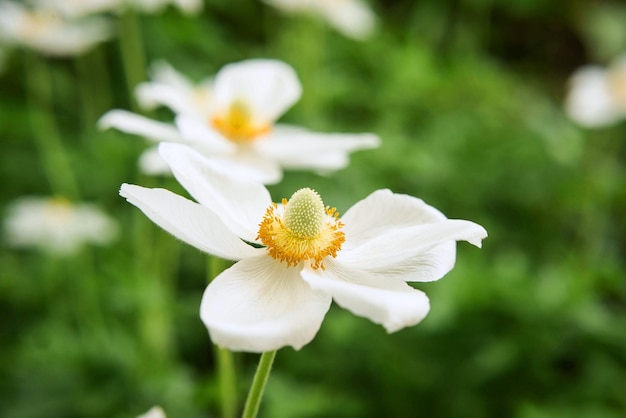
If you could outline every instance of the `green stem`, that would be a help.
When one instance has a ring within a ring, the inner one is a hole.
[[[83,121],[84,131],[89,132],[93,131],[97,119],[102,112],[97,107],[96,98],[98,94],[95,85],[96,81],[91,71],[89,60],[90,60],[88,56],[83,55],[75,58],[74,62],[80,86],[79,91]]]
[[[130,7],[120,16],[120,37],[119,41],[129,98],[131,102],[131,106],[134,111],[139,111],[138,106],[133,94],[134,89],[140,82],[144,80],[146,70],[144,44],[139,20],[135,12]]]
[[[216,351],[216,359],[220,396],[221,410],[223,418],[234,418],[236,414],[237,406],[236,373],[235,364],[233,353],[226,349],[219,347]],[[207,268],[208,281],[211,281],[225,269],[226,265],[225,261],[217,257],[209,256]]]
[[[264,352],[261,356],[246,402],[242,418],[255,418],[257,415],[264,391],[272,366],[276,354],[276,350],[272,351]]]
[[[224,348],[218,347],[217,353],[218,367],[218,374],[220,389],[220,393],[222,409],[222,418],[234,418],[236,414],[237,404],[236,381],[236,374],[233,353]]]
[[[90,134],[96,129],[96,122],[104,112],[112,107],[113,105],[109,75],[107,71],[107,64],[101,48],[97,48],[87,53],[73,58],[80,86],[79,91],[84,128],[85,137],[91,140]]]
[[[61,140],[52,109],[53,95],[51,76],[46,65],[37,55],[24,52],[25,64],[25,74],[27,78],[27,91],[29,102],[29,115],[34,136],[51,189],[55,194],[66,197],[75,201],[79,199],[79,189],[71,167],[71,163]]]

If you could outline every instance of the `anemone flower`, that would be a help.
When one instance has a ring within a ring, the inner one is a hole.
[[[7,243],[13,247],[32,247],[41,249],[52,254],[64,256],[74,254],[86,243],[101,245],[109,244],[117,235],[118,229],[116,222],[94,205],[85,203],[78,203],[74,204],[62,198],[36,197],[22,197],[9,205],[7,215],[4,222]]]
[[[72,19],[79,18],[93,14],[118,10],[123,5],[123,0],[36,0],[35,4],[39,9],[59,13],[64,16]]]
[[[156,81],[138,86],[138,96],[142,104],[153,106],[159,104],[167,106],[177,114],[176,127],[122,110],[113,110],[105,114],[99,122],[101,128],[114,127],[125,132],[140,135],[158,142],[177,142],[186,144],[206,156],[218,170],[236,179],[256,181],[266,184],[276,183],[282,180],[282,169],[305,169],[324,173],[345,167],[348,163],[348,154],[356,150],[377,147],[380,139],[374,134],[328,134],[314,133],[299,127],[277,123],[277,119],[298,100],[301,94],[301,86],[293,68],[280,61],[265,59],[254,59],[228,65],[221,69],[212,81],[208,80],[195,88],[181,76],[177,76],[171,67],[164,67]],[[156,156],[154,148],[142,156],[142,168],[149,173],[169,172],[169,168]]]
[[[5,43],[18,45],[33,49],[44,54],[54,56],[68,56],[79,55],[99,43],[108,39],[112,36],[112,29],[109,21],[103,18],[94,17],[78,20],[65,19],[58,14],[41,10],[31,10],[16,2],[2,1],[0,5],[0,40]]]
[[[263,0],[268,4],[288,13],[317,15],[327,21],[331,26],[346,36],[358,40],[363,40],[371,35],[375,26],[376,19],[374,14],[364,1],[360,0]]]
[[[194,202],[164,189],[150,189],[124,183],[119,193],[158,225],[181,240],[207,253],[237,262],[212,280],[204,293],[199,314],[215,344],[233,350],[263,352],[289,346],[299,349],[312,340],[319,328],[332,300],[344,308],[383,326],[390,333],[421,322],[429,310],[429,300],[423,292],[410,286],[406,282],[424,282],[437,280],[447,273],[455,263],[456,241],[465,240],[479,247],[487,234],[484,228],[470,221],[448,219],[440,212],[417,198],[384,190],[376,191],[354,205],[341,218],[334,208],[326,207],[318,193],[308,188],[297,190],[289,200],[274,204],[262,184],[234,180],[213,171],[195,151],[177,144],[162,144],[160,148],[178,180],[199,203]]]
[[[144,13],[157,13],[162,11],[168,4],[172,4],[176,6],[184,13],[190,15],[199,13],[202,8],[202,0],[37,0],[36,4],[40,7],[45,9],[57,11],[67,17],[76,18],[96,13],[121,11],[124,7],[130,7]]]
[[[138,418],[166,418],[166,417],[165,413],[161,407],[157,406],[155,406],[149,410],[145,413],[137,417]]]
[[[615,124],[626,116],[626,55],[614,61],[610,66],[605,68],[597,65],[588,65],[577,70],[571,78],[569,90],[566,99],[565,107],[570,118],[582,126],[593,128]]]

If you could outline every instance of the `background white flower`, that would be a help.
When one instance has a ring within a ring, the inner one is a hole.
[[[154,222],[183,241],[205,252],[237,262],[212,281],[205,291],[201,306],[201,317],[215,343],[233,350],[259,352],[277,349],[288,345],[298,349],[312,340],[319,328],[332,300],[354,313],[383,325],[389,333],[422,321],[429,309],[428,299],[424,293],[410,286],[405,282],[437,280],[447,273],[455,264],[456,240],[465,240],[479,247],[488,233],[479,225],[465,220],[451,220],[419,199],[385,190],[378,190],[349,209],[343,217],[338,218],[334,209],[325,208],[319,195],[309,189],[303,189],[281,205],[273,204],[266,189],[258,183],[236,181],[218,174],[204,164],[202,157],[190,148],[175,144],[161,144],[161,150],[178,180],[199,203],[193,202],[163,189],[150,189],[128,184],[122,185],[120,194],[140,209]]]
[[[53,12],[57,12],[66,17],[71,18],[78,18],[97,13],[115,11],[119,9],[123,4],[125,0],[38,0],[34,2],[38,9],[47,10]]]
[[[315,15],[319,16],[324,19],[332,26],[346,36],[358,40],[362,40],[370,36],[375,28],[376,18],[374,14],[366,3],[361,0],[263,0],[268,4],[273,6],[288,13],[301,13]]]
[[[155,141],[184,143],[192,147],[207,157],[215,168],[235,178],[257,181],[267,184],[278,183],[282,177],[282,169],[306,169],[324,173],[345,167],[348,163],[348,154],[356,150],[377,147],[380,141],[375,134],[328,134],[314,133],[298,127],[275,123],[301,96],[301,86],[293,68],[280,61],[265,59],[255,59],[227,65],[218,72],[214,80],[207,80],[195,87],[169,66],[162,66],[152,83],[144,83],[138,87],[139,102],[147,106],[166,105],[176,113],[176,127],[122,110],[113,110],[105,114],[99,122],[101,128],[114,127],[125,132],[140,135]],[[141,158],[142,168],[151,173],[161,173],[167,167],[157,157],[153,149]]]
[[[0,41],[9,44],[21,45],[38,51],[44,54],[55,56],[69,56],[81,54],[95,45],[110,38],[113,33],[110,21],[104,18],[92,17],[79,20],[70,20],[62,17],[56,13],[42,10],[28,9],[18,2],[2,1],[0,5]]]
[[[166,418],[166,416],[162,408],[158,406],[155,406],[145,413],[137,417],[138,418]]]
[[[7,244],[14,247],[30,247],[39,248],[58,255],[68,255],[76,252],[85,243],[104,245],[109,243],[118,235],[118,226],[116,222],[94,205],[85,203],[74,204],[62,198],[34,197],[22,197],[9,205],[4,223]]]
[[[570,80],[570,85],[565,105],[567,112],[571,119],[583,126],[592,128],[614,124],[626,116],[626,55],[618,59],[607,68],[595,65],[585,66],[576,71]]]
[[[155,13],[160,12],[169,4],[173,4],[186,14],[198,14],[202,9],[203,4],[202,0],[37,0],[34,4],[43,9],[52,10],[60,13],[68,17],[75,18],[97,13],[106,12],[117,12],[122,10],[126,7],[131,7],[141,12],[150,13]]]

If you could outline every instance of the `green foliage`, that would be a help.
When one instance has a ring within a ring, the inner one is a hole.
[[[311,187],[341,212],[379,187],[420,197],[452,218],[470,219],[486,227],[490,235],[481,250],[460,243],[455,269],[439,282],[418,285],[431,298],[431,314],[419,325],[388,336],[381,327],[333,307],[315,340],[298,352],[285,348],[278,353],[260,416],[301,417],[621,417],[626,409],[626,340],[625,223],[626,128],[624,124],[591,132],[576,127],[562,114],[561,105],[569,75],[577,66],[625,47],[623,34],[603,34],[593,16],[610,17],[583,2],[569,1],[557,9],[549,0],[416,2],[400,1],[372,3],[381,20],[375,37],[357,44],[312,18],[283,15],[255,0],[207,1],[204,13],[189,19],[172,10],[158,16],[140,16],[148,61],[164,59],[196,81],[213,74],[225,63],[256,57],[279,58],[294,66],[303,84],[303,98],[281,120],[319,131],[374,132],[382,136],[382,148],[355,154],[349,167],[328,176],[289,171],[281,184],[269,187],[276,202],[302,187]],[[0,79],[0,133],[5,149],[0,157],[1,207],[21,195],[53,194],[34,134],[33,114],[53,115],[84,200],[96,202],[120,221],[123,233],[112,247],[87,249],[66,260],[31,251],[7,249],[0,254],[0,338],[0,410],[10,418],[133,417],[159,403],[171,417],[218,416],[219,400],[211,342],[197,314],[206,279],[204,255],[166,235],[116,194],[122,181],[183,192],[173,179],[148,177],[137,173],[136,160],[146,143],[129,135],[95,130],[95,120],[109,108],[130,108],[117,41],[112,41],[76,60],[40,59],[53,81],[53,103],[33,102],[28,96],[29,52],[14,50]],[[258,356],[240,354],[236,356],[242,402]],[[551,41],[528,48],[525,36],[538,30]],[[169,121],[168,111],[154,113]]]

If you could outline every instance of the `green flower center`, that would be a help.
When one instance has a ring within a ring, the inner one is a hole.
[[[309,188],[304,188],[295,192],[289,200],[285,208],[283,219],[285,226],[291,230],[294,234],[300,238],[313,238],[317,236],[321,230],[324,222],[325,212],[324,204],[318,193]]]

